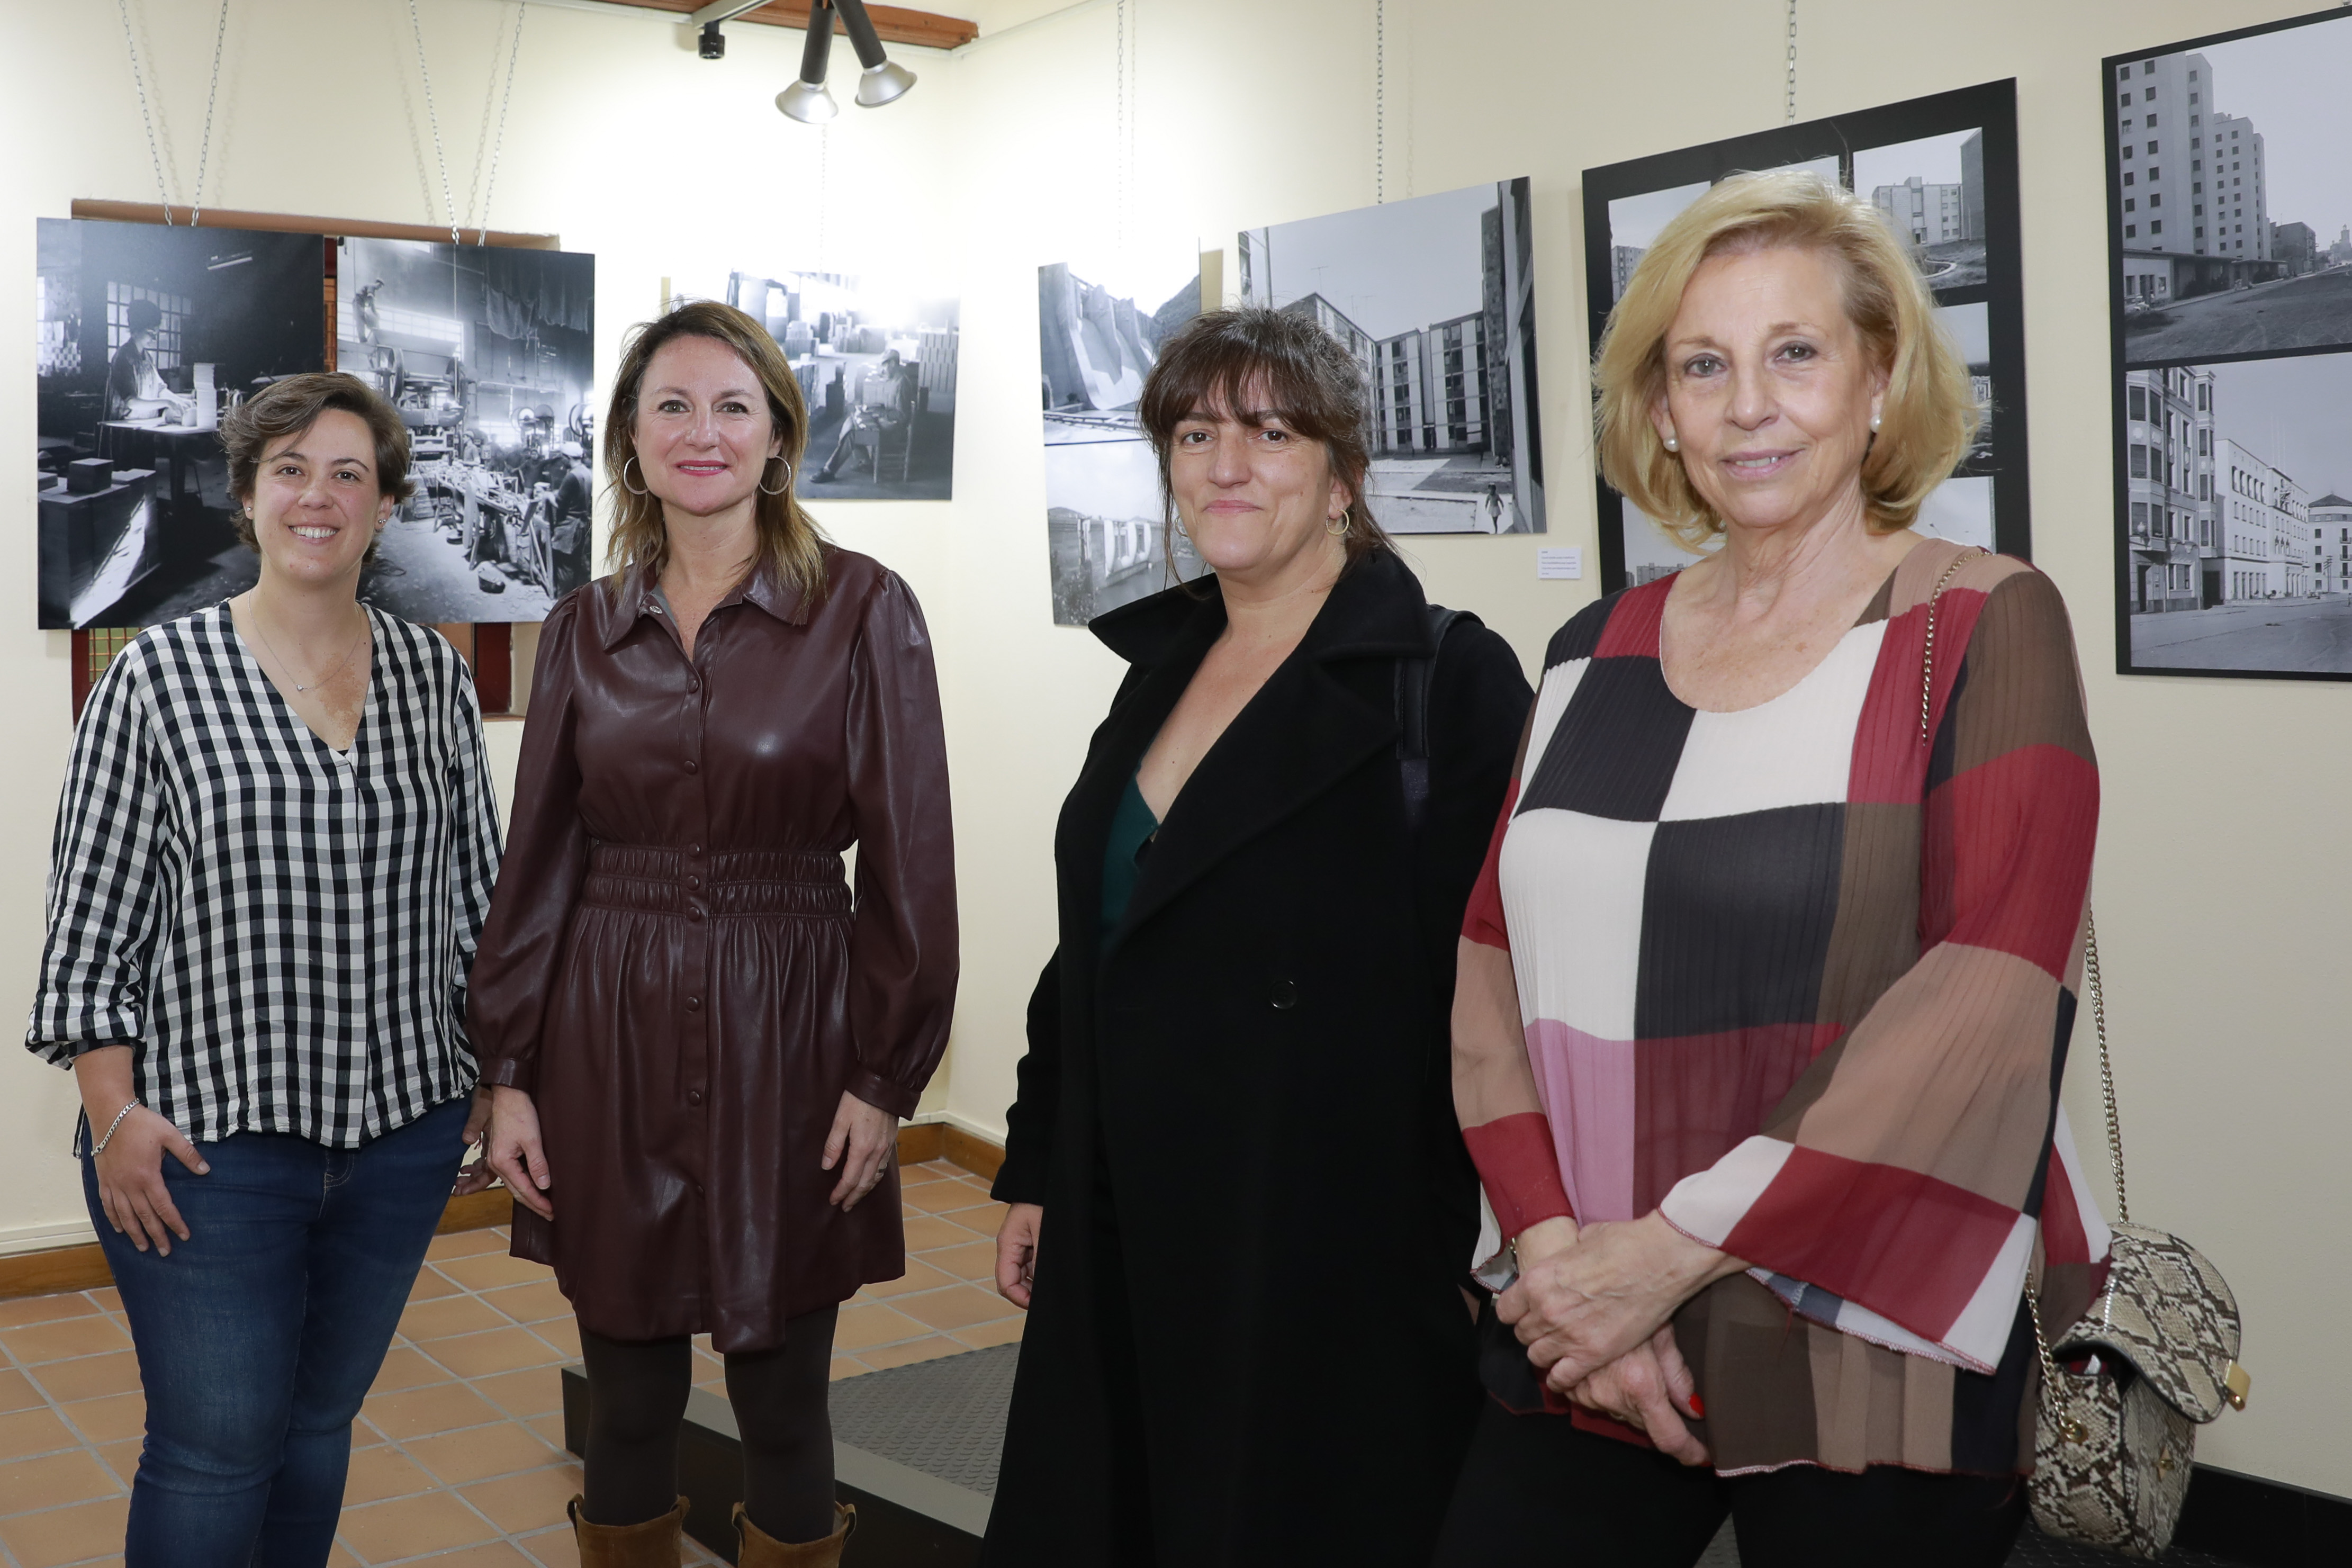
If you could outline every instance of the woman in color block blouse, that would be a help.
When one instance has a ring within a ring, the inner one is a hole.
[[[1969,379],[1909,259],[1868,203],[1810,174],[1781,172],[1722,181],[1665,228],[1628,285],[1597,358],[1599,449],[1605,478],[1701,559],[1580,612],[1554,637],[1508,800],[1465,925],[1454,1011],[1456,1104],[1496,1220],[1479,1246],[1482,1276],[1502,1291],[1486,1319],[1488,1399],[1437,1561],[1690,1565],[1730,1515],[1745,1563],[1998,1565],[2023,1520],[2037,1386],[2025,1286],[2063,1322],[2087,1303],[2107,1247],[2053,1101],[2071,1024],[2099,794],[2068,622],[2056,589],[2027,564],[1913,531],[1922,500],[1963,454],[1977,417]]]

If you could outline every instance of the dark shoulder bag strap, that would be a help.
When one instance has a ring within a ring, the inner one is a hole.
[[[1401,731],[1397,750],[1406,823],[1409,833],[1418,836],[1427,814],[1430,787],[1429,766],[1429,691],[1431,672],[1436,652],[1429,658],[1400,658],[1395,671],[1395,710]],[[1433,604],[1425,606],[1433,650],[1441,651],[1445,636],[1458,620],[1476,618],[1468,613]]]

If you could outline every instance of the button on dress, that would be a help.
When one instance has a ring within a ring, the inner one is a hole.
[[[900,1118],[910,1115],[946,1045],[957,977],[957,925],[945,748],[930,642],[913,594],[871,558],[828,548],[824,596],[804,606],[763,570],[720,601],[699,628],[690,660],[649,582],[593,582],[559,603],[543,627],[507,853],[473,978],[470,1023],[487,1080],[533,1094],[551,1176],[552,1223],[516,1207],[513,1253],[551,1265],[583,1326],[611,1339],[643,1340],[709,1331],[719,1352],[752,1352],[782,1343],[784,1321],[905,1272],[896,1167],[848,1214],[826,1202],[839,1173],[818,1166],[844,1089]],[[842,856],[856,845],[855,892]]]

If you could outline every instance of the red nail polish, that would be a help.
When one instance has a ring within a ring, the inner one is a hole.
[[[1694,1415],[1703,1419],[1706,1414],[1703,1399],[1694,1393],[1689,1401],[1691,1410]]]

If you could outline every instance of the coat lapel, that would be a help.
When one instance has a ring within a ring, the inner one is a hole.
[[[1122,938],[1245,844],[1313,801],[1377,753],[1392,748],[1399,734],[1388,680],[1342,679],[1351,661],[1428,653],[1430,649],[1420,585],[1402,563],[1385,554],[1369,558],[1342,578],[1307,636],[1204,756],[1175,803],[1144,866],[1118,934]],[[1171,661],[1144,684],[1159,690],[1158,676],[1173,677],[1131,757],[1139,757],[1204,657],[1209,641],[1185,641],[1183,659]],[[1103,832],[1118,796],[1113,793],[1104,807]],[[1376,703],[1361,693],[1374,685],[1384,699]],[[1139,724],[1147,710],[1137,703]]]
[[[1197,601],[1172,590],[1097,619],[1089,629],[1134,666],[1111,710],[1092,738],[1085,764],[1065,804],[1056,832],[1056,859],[1061,870],[1061,924],[1066,952],[1075,937],[1092,954],[1101,900],[1104,848],[1112,819],[1133,773],[1225,623],[1221,601],[1213,595]]]

